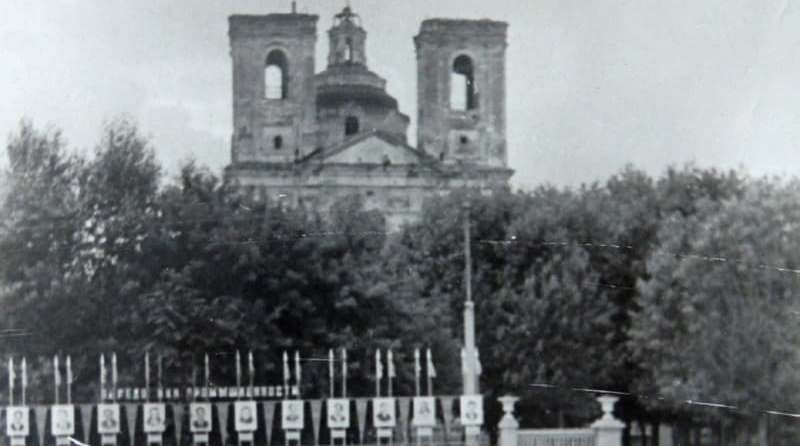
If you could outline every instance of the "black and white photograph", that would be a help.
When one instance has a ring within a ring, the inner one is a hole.
[[[120,406],[117,404],[99,404],[97,407],[97,412],[98,416],[97,427],[98,433],[103,434],[117,434],[121,432],[120,413]]]
[[[375,398],[372,400],[373,408],[373,425],[377,428],[392,428],[396,426],[396,399],[389,397],[383,398]]]
[[[283,400],[281,403],[281,426],[283,430],[302,430],[304,427],[304,415],[303,408],[304,402],[301,400]]]
[[[298,441],[307,446],[421,445],[428,442],[444,446],[794,446],[800,444],[800,2],[783,0],[1,0],[0,19],[0,398],[8,435],[35,445],[98,445],[96,435],[135,446],[196,442],[219,445],[281,446]]]
[[[258,426],[257,409],[257,405],[255,401],[237,401],[234,405],[235,427],[237,432],[253,432],[257,430]]]
[[[212,431],[213,426],[212,415],[213,417],[212,406],[210,403],[193,403],[189,405],[190,417],[190,431],[193,433],[207,433]]]
[[[159,403],[145,403],[143,406],[143,412],[144,416],[143,421],[143,432],[150,434],[163,433],[166,429],[166,408],[165,404]]]
[[[65,437],[74,435],[75,431],[75,419],[74,406],[70,405],[54,405],[50,407],[51,413],[51,431],[54,437]]]
[[[432,427],[436,425],[436,421],[435,398],[431,397],[414,397],[413,402],[412,425],[416,427]]]
[[[9,437],[27,437],[29,434],[29,408],[24,406],[11,406],[6,408],[6,435]]]
[[[337,398],[327,400],[327,424],[330,429],[347,429],[350,425],[350,401],[346,399]]]
[[[479,426],[483,424],[483,399],[479,396],[464,395],[460,397],[460,421],[462,425],[469,426]]]

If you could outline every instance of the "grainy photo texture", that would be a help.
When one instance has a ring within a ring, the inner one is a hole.
[[[6,139],[0,162],[0,383],[0,441],[9,446],[786,446],[800,444],[800,86],[800,5],[786,0],[403,0],[4,0],[0,5],[0,131]]]

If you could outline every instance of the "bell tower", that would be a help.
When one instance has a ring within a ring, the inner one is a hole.
[[[345,64],[357,64],[366,66],[366,51],[365,47],[366,39],[366,31],[362,28],[359,16],[353,12],[351,8],[347,6],[339,13],[334,16],[334,26],[328,31],[329,37],[330,47],[328,59],[328,65],[331,66]]]
[[[469,163],[480,167],[507,168],[505,95],[506,91],[505,64],[507,23],[488,20],[431,19],[423,22],[419,33],[415,38],[418,78],[418,147],[446,164]]]
[[[233,111],[232,164],[247,163],[288,163],[308,152],[311,143],[305,135],[312,134],[314,130],[314,112],[313,79],[315,67],[316,24],[319,16],[296,13],[287,13],[260,15],[234,15],[229,18],[229,34],[233,67]]]

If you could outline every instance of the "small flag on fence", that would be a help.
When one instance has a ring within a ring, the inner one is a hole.
[[[381,353],[379,349],[375,352],[376,376],[376,380],[381,380],[383,377],[383,368],[381,362]]]
[[[61,379],[59,367],[59,360],[57,355],[55,355],[53,361],[54,372],[54,376],[55,384],[57,387],[61,385]]]
[[[15,376],[14,371],[13,358],[9,356],[8,363],[8,376],[9,388],[12,393],[13,393]]]
[[[415,361],[414,365],[415,377],[418,378],[420,377],[421,373],[420,354],[419,349],[415,349],[414,352],[414,361]]]
[[[347,396],[347,350],[343,347],[341,352],[342,362],[342,396],[345,397]]]
[[[329,357],[328,361],[329,367],[329,384],[330,388],[329,393],[330,393],[329,398],[333,398],[335,394],[334,379],[334,354],[332,349],[329,349]]]
[[[206,353],[204,356],[204,381],[205,379],[204,385],[206,386],[210,386],[210,362],[209,355]]]
[[[114,388],[115,389],[116,389],[118,381],[117,364],[117,358],[116,353],[112,353],[112,384]]]
[[[145,350],[145,386],[147,390],[147,395],[149,399],[150,377],[150,367],[149,350]]]
[[[427,349],[427,364],[428,376],[432,378],[436,378],[436,372],[432,359],[431,349]]]
[[[300,356],[299,351],[295,351],[295,370],[296,384],[298,388],[298,392],[299,391],[301,383],[301,375],[302,375],[301,371]]]
[[[236,350],[235,358],[236,364],[235,363],[236,377],[236,383],[237,387],[241,387],[241,359],[239,350]]]
[[[71,357],[69,354],[66,359],[66,382],[69,386],[73,381],[72,373],[71,368]]]
[[[283,362],[283,378],[284,384],[287,388],[288,390],[288,386],[290,381],[290,371],[288,361],[288,355],[286,351],[284,351],[283,354],[282,358]]]
[[[104,354],[101,354],[100,359],[100,382],[101,390],[104,394],[105,391],[106,383],[106,371],[105,358]],[[100,397],[104,399],[104,395]]]
[[[255,373],[254,358],[251,349],[248,353],[248,366],[249,382],[250,386],[253,386]]]

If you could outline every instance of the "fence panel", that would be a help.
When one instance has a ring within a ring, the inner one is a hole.
[[[524,429],[519,431],[519,439],[518,446],[595,446],[596,444],[594,431],[590,429]]]

